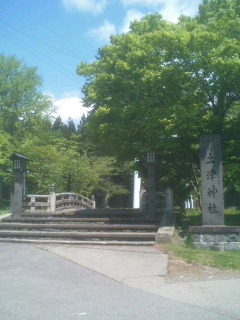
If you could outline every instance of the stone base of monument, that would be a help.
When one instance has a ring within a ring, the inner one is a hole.
[[[190,226],[189,231],[191,238],[191,240],[194,246],[199,249],[208,249],[218,251],[233,251],[240,250],[240,227],[230,226],[232,227],[216,225],[218,226],[210,225],[212,226]]]

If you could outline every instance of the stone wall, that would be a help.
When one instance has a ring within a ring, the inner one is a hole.
[[[203,226],[199,227],[190,227],[189,232],[191,236],[191,240],[193,244],[196,248],[203,249],[208,249],[218,251],[233,251],[240,250],[240,227],[213,226]]]

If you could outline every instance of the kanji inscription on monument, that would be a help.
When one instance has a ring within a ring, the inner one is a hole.
[[[222,166],[221,155],[221,143],[220,136],[214,135],[206,135],[200,137],[200,147],[201,169],[201,176],[202,198],[202,219],[203,225],[224,225],[224,209],[223,186]]]

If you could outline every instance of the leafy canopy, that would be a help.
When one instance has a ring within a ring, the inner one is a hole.
[[[200,5],[198,15],[194,18],[182,16],[176,24],[165,21],[160,15],[155,14],[144,17],[141,21],[133,21],[128,33],[111,37],[111,44],[99,49],[96,61],[90,64],[82,63],[77,68],[78,74],[87,78],[83,90],[85,96],[84,101],[87,106],[93,106],[93,110],[85,123],[90,141],[100,146],[105,154],[113,155],[130,160],[136,158],[143,159],[147,151],[156,151],[161,168],[159,176],[162,181],[168,181],[182,188],[188,184],[196,187],[199,183],[199,161],[198,156],[199,136],[203,134],[218,134],[222,135],[224,162],[230,163],[229,170],[234,167],[233,160],[235,154],[240,155],[240,142],[235,133],[240,124],[239,111],[240,89],[240,50],[239,33],[240,19],[239,0],[213,0],[204,2]]]
[[[19,138],[26,134],[35,132],[36,134],[42,126],[42,122],[49,124],[51,114],[53,110],[52,101],[47,96],[42,94],[39,89],[42,83],[41,79],[37,73],[37,69],[32,67],[28,67],[14,56],[7,57],[2,54],[0,56],[0,129],[14,137]]]

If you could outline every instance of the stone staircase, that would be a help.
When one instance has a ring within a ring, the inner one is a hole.
[[[25,214],[21,217],[17,218],[9,217],[3,219],[0,223],[0,241],[22,242],[41,243],[54,243],[77,244],[96,244],[129,245],[153,245],[155,242],[155,237],[161,221],[157,219],[152,220],[138,210],[129,209],[121,210],[114,209],[102,210],[84,210],[71,212],[67,212],[59,214]]]

